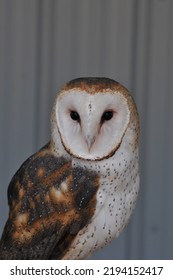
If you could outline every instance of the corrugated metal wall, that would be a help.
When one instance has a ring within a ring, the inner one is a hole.
[[[167,0],[35,0],[0,0],[0,228],[1,232],[7,216],[8,210],[6,196],[7,186],[12,176],[24,160],[49,140],[49,117],[52,104],[57,91],[63,83],[73,78],[83,76],[107,76],[119,81],[131,90],[138,106],[141,120],[141,192],[134,215],[129,225],[122,235],[108,247],[96,254],[94,258],[113,259],[173,259],[173,246],[172,242],[173,230],[173,109],[173,0]]]

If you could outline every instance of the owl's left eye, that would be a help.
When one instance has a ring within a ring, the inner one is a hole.
[[[105,111],[102,116],[101,120],[104,121],[110,121],[108,120],[112,119],[113,115],[113,111]]]
[[[71,111],[70,114],[71,119],[73,119],[75,121],[80,121],[80,117],[78,113],[75,111]]]

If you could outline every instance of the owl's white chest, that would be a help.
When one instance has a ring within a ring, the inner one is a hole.
[[[90,223],[79,232],[64,258],[65,259],[80,259],[85,258],[97,249],[103,247],[113,239],[119,236],[120,233],[126,225],[134,208],[138,192],[139,186],[138,161],[138,150],[130,157],[124,153],[119,154],[119,161],[113,157],[102,162],[96,165],[93,164],[92,168],[100,174],[100,186],[97,195],[97,201],[95,213]]]

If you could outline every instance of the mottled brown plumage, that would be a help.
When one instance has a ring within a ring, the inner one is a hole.
[[[50,143],[48,145],[32,156],[22,165],[13,178],[9,186],[8,194],[10,210],[9,217],[4,230],[0,244],[0,259],[59,259],[63,257],[67,248],[81,229],[87,225],[95,210],[96,202],[96,193],[99,186],[98,179],[98,175],[93,172],[87,172],[78,167],[71,169],[71,162],[62,157],[58,158],[52,153]]]

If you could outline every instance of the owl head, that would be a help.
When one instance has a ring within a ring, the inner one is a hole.
[[[51,117],[52,127],[52,141],[55,151],[59,153],[63,151],[69,155],[78,158],[88,160],[100,160],[112,156],[120,146],[126,135],[126,141],[129,141],[130,145],[135,147],[138,140],[139,122],[137,110],[134,102],[127,89],[114,80],[106,78],[79,78],[69,82],[61,89],[56,98]]]

